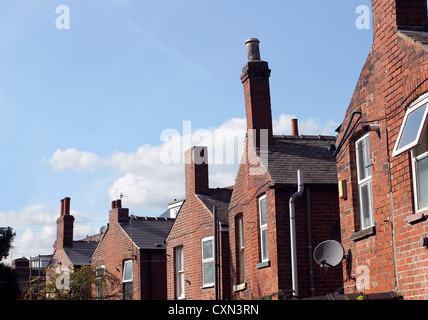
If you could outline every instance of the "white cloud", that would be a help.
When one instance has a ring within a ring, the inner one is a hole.
[[[59,210],[50,210],[44,205],[32,205],[16,211],[11,210],[0,212],[0,216],[1,226],[11,226],[16,234],[16,236],[12,244],[12,248],[6,261],[10,264],[13,259],[19,258],[24,256],[28,258],[41,254],[52,254],[54,251],[53,245],[56,239],[56,234],[57,230],[56,221],[59,216]],[[85,214],[75,211],[69,212],[75,217],[74,228],[74,239],[76,240],[84,238],[88,235],[93,235],[100,231],[93,227],[89,217]]]
[[[12,242],[13,247],[8,258],[9,263],[13,259],[25,256],[28,258],[39,254],[50,254],[54,251],[52,246],[56,236],[56,226],[55,222],[57,217],[53,214],[48,212],[47,208],[43,205],[33,205],[18,211],[12,211],[10,210],[2,212],[0,210],[0,220],[2,226],[11,226],[16,234],[16,236],[13,243]]]
[[[208,129],[193,129],[189,121],[184,122],[180,132],[175,129],[167,129],[162,132],[160,139],[161,143],[157,146],[146,144],[141,146],[134,152],[121,152],[117,151],[105,157],[101,157],[90,152],[82,151],[72,148],[64,150],[58,149],[47,162],[53,170],[58,172],[69,169],[79,172],[85,170],[89,171],[106,168],[112,169],[117,172],[120,176],[112,181],[106,192],[112,200],[117,199],[122,192],[126,197],[126,206],[131,206],[161,210],[172,200],[184,196],[184,152],[194,145],[207,146],[210,166],[210,183],[211,187],[233,186],[238,166],[243,150],[247,120],[234,118],[227,121],[219,126]],[[332,121],[323,124],[317,117],[299,121],[299,133],[304,134],[331,134],[337,125]],[[279,118],[273,121],[274,134],[291,134],[291,119],[296,117],[293,115],[281,114]]]
[[[99,163],[100,158],[94,154],[89,152],[81,151],[74,148],[70,148],[63,151],[60,149],[56,150],[52,156],[48,161],[48,164],[51,165],[54,171],[62,171],[68,168],[79,172],[83,170],[93,170]]]

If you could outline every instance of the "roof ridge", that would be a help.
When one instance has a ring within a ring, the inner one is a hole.
[[[336,140],[336,136],[326,135],[297,135],[299,136],[291,135],[273,135],[274,138],[279,139],[301,140],[307,139],[310,140]]]

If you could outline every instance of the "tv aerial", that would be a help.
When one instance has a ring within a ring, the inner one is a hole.
[[[314,251],[313,255],[314,259],[320,266],[322,271],[326,271],[330,267],[334,267],[338,265],[345,258],[346,258],[344,249],[340,243],[334,240],[326,240],[317,245]]]

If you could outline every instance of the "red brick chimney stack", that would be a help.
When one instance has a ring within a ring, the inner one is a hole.
[[[60,248],[72,246],[73,238],[74,220],[75,220],[74,216],[70,215],[70,199],[71,198],[67,197],[61,200],[61,209],[60,216],[57,220],[57,238],[55,246],[56,249],[60,249]]]
[[[109,212],[109,223],[112,224],[116,223],[116,225],[118,221],[127,220],[129,219],[129,209],[127,208],[122,208],[122,204],[121,199],[116,200],[112,201],[112,208]]]
[[[185,184],[186,198],[190,198],[196,194],[207,194],[209,190],[208,154],[207,147],[203,146],[195,146],[186,151],[185,156]]]
[[[244,67],[241,79],[244,89],[247,125],[247,132],[249,139],[254,133],[256,136],[256,148],[260,149],[260,136],[264,135],[267,139],[269,147],[273,145],[273,137],[270,94],[269,79],[271,71],[268,66],[268,63],[260,59],[259,40],[254,38],[251,38],[246,41],[248,62]]]

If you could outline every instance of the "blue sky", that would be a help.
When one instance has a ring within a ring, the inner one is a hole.
[[[23,0],[5,1],[0,2],[0,149],[0,225],[10,225],[18,232],[11,258],[51,253],[62,197],[71,196],[71,209],[76,218],[75,239],[96,233],[107,221],[111,201],[124,194],[123,204],[137,215],[159,215],[165,210],[168,202],[184,195],[184,166],[161,163],[159,154],[165,146],[160,136],[168,129],[178,131],[180,142],[185,137],[183,122],[190,123],[192,132],[202,130],[241,137],[245,129],[245,108],[240,74],[247,60],[245,40],[252,37],[260,39],[261,58],[269,63],[272,72],[270,80],[274,131],[279,134],[290,134],[290,118],[298,117],[302,134],[334,134],[334,130],[341,122],[372,42],[372,30],[359,30],[355,24],[358,5],[371,5],[369,0],[328,1],[244,0],[225,1],[185,0]],[[209,167],[212,186],[223,186],[233,184],[236,165],[217,165]],[[55,10],[60,4],[69,7],[70,29],[57,29],[56,20],[60,15]],[[192,144],[211,143],[197,136],[192,136]]]

